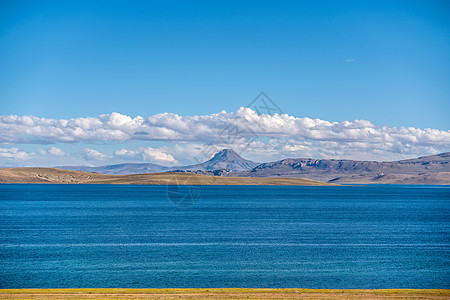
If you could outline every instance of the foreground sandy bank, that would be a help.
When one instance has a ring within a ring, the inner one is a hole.
[[[220,288],[218,289],[0,289],[0,299],[450,299],[450,290],[446,289],[396,289],[374,290],[361,289],[349,290],[309,289],[254,289],[232,288]]]

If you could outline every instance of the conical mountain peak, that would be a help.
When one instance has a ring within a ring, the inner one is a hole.
[[[231,149],[223,149],[215,154],[213,158],[211,160],[217,159],[221,159],[225,158],[228,160],[245,160],[238,154],[233,150]]]
[[[207,161],[200,164],[193,165],[184,167],[185,170],[201,170],[206,171],[221,170],[225,169],[234,171],[238,171],[249,170],[255,167],[260,164],[243,158],[232,149],[223,149],[216,153],[212,158]]]

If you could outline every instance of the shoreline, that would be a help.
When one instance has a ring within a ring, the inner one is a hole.
[[[252,186],[265,185],[294,186],[339,186],[339,184],[327,183],[301,178],[261,177],[227,177],[186,173],[174,173],[176,172],[120,175],[110,175],[78,171],[74,171],[50,168],[12,168],[10,169],[0,169],[0,183],[62,184],[108,184],[143,185],[218,185],[222,186],[227,185],[254,185]]]

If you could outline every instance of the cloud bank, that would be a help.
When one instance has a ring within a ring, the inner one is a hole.
[[[231,147],[238,150],[247,150],[261,159],[272,159],[282,157],[344,157],[351,158],[356,155],[359,159],[383,159],[388,159],[404,155],[424,155],[450,151],[450,131],[427,128],[423,129],[408,127],[377,126],[366,120],[335,122],[317,119],[293,117],[287,114],[258,114],[250,108],[241,108],[235,112],[223,112],[207,115],[185,116],[169,113],[158,114],[146,117],[132,117],[118,113],[105,114],[97,117],[67,119],[49,119],[32,116],[0,116],[0,142],[4,145],[14,145],[14,148],[0,148],[0,157],[19,158],[26,159],[30,155],[16,148],[18,144],[69,144],[81,143],[90,145],[81,151],[81,156],[87,161],[106,161],[114,159],[147,161],[172,164],[178,163],[182,150],[198,153],[200,148],[206,145],[214,145],[218,148],[223,147]],[[157,141],[168,142],[172,145],[158,148],[142,147],[135,149],[120,148],[112,153],[107,154],[94,149],[96,144],[127,144],[141,141]],[[51,147],[40,154],[64,157],[69,155],[57,147]],[[196,145],[195,150],[187,145]]]
[[[450,145],[450,131],[404,127],[399,128],[387,126],[377,127],[369,121],[361,120],[339,122],[333,122],[317,119],[292,117],[286,114],[259,115],[249,108],[241,108],[236,112],[232,113],[222,112],[216,114],[195,116],[182,116],[170,113],[157,114],[146,118],[139,116],[134,118],[118,113],[107,114],[96,117],[69,119],[49,119],[30,116],[0,116],[0,143],[50,144],[60,142],[110,142],[140,140],[156,141],[205,142],[224,140],[230,135],[238,138],[256,136],[301,138],[318,141],[352,142],[376,142],[393,143],[397,142],[415,145]]]

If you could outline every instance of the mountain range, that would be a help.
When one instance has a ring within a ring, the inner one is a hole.
[[[285,159],[273,162],[265,163],[259,165],[253,169],[241,172],[234,176],[265,177],[301,177],[325,182],[344,183],[394,183],[417,184],[450,184],[450,152],[436,155],[422,157],[414,159],[387,162],[367,161],[324,159],[310,159],[306,158],[292,159]]]
[[[450,184],[450,152],[434,155],[405,160],[385,162],[329,159],[291,158],[261,164],[243,158],[232,149],[223,149],[208,160],[202,163],[185,166],[167,167],[149,163],[132,163],[111,165],[96,167],[86,167],[68,166],[56,167],[61,169],[100,173],[114,175],[151,173],[160,172],[185,172],[199,174],[232,177],[271,177],[304,178],[324,182],[350,184],[360,183],[427,184]]]
[[[249,170],[259,165],[259,163],[244,159],[234,151],[230,149],[223,149],[215,154],[212,158],[202,163],[192,165],[182,166],[168,167],[150,163],[129,163],[101,166],[97,167],[79,166],[58,166],[55,168],[77,171],[93,172],[111,175],[117,175],[140,174],[162,172],[185,172],[189,171],[194,172],[194,171],[201,172],[212,172],[222,170],[226,170],[234,172]]]

